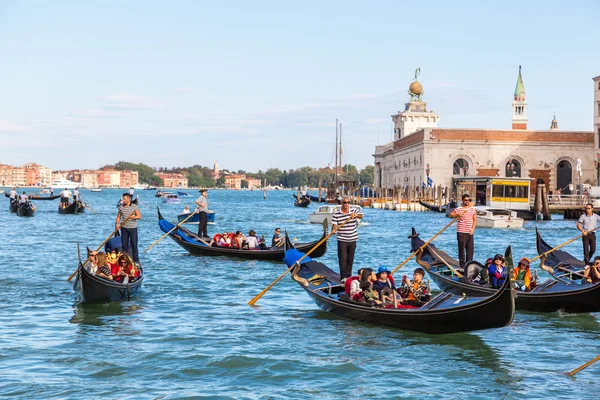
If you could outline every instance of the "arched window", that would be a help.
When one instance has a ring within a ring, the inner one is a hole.
[[[505,176],[508,177],[521,177],[521,165],[519,161],[515,159],[509,159],[505,167]]]
[[[468,162],[464,159],[460,158],[456,160],[455,161],[453,165],[453,175],[461,175],[466,176],[468,173],[469,166]]]

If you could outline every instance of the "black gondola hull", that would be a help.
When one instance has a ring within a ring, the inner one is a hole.
[[[311,202],[311,200],[307,198],[305,198],[300,200],[296,199],[295,203],[294,201],[294,206],[298,207],[305,208],[309,206]]]
[[[61,208],[59,204],[58,213],[61,214],[79,214],[85,212],[86,207],[84,203],[77,201],[73,201],[67,207],[63,208]]]
[[[92,275],[84,268],[80,266],[73,289],[77,292],[81,302],[86,303],[104,303],[114,301],[127,301],[140,293],[143,281],[143,271],[138,279],[132,283],[122,284]]]
[[[439,206],[435,205],[419,200],[419,204],[424,207],[431,211],[437,212],[440,213],[445,213],[446,211],[446,205]]]
[[[251,260],[274,261],[282,261],[286,250],[292,247],[288,239],[285,248],[270,250],[242,250],[234,248],[216,247],[205,245],[198,241],[192,242],[186,241],[179,233],[179,231],[193,239],[199,239],[196,234],[180,226],[180,227],[169,234],[170,238],[191,254],[197,256],[223,256],[239,258]],[[302,252],[306,252],[314,247],[318,242],[326,237],[326,232],[324,232],[320,240],[314,242],[297,244],[293,246]],[[175,225],[165,220],[158,210],[159,226],[164,233],[168,233]],[[311,253],[311,257],[316,258],[323,256],[327,250],[327,241],[325,240]],[[161,220],[165,221],[163,227]]]
[[[370,307],[365,304],[341,299],[337,294],[344,291],[344,285],[332,277],[339,276],[324,265],[316,262],[309,262],[296,268],[292,277],[307,293],[321,310],[329,312],[340,317],[385,326],[424,333],[433,334],[455,333],[503,327],[509,325],[513,321],[515,306],[513,293],[508,282],[499,290],[486,298],[476,297],[470,298],[443,293],[437,296],[423,307],[419,308],[384,308]],[[321,270],[315,274],[307,265],[316,263]],[[318,277],[316,281],[310,281],[310,274]],[[290,260],[286,260],[287,265],[291,264]],[[322,277],[324,281],[319,282]]]
[[[16,213],[18,208],[18,202],[14,201],[11,201],[9,205],[9,211],[12,213]]]
[[[18,206],[16,212],[18,216],[27,217],[34,217],[35,215],[35,207],[28,203],[21,205]]]
[[[600,282],[593,285],[559,281],[551,279],[541,283],[531,292],[517,291],[516,298],[516,310],[539,312],[554,312],[561,310],[571,313],[600,312]],[[439,257],[430,253],[428,247],[431,246],[437,253],[451,264],[457,265],[456,260],[450,259],[443,251],[437,250],[436,246],[430,244],[424,250],[422,254],[418,256],[418,262],[426,271],[432,280],[442,291],[459,295],[465,294],[469,296],[489,296],[498,290],[488,286],[482,286],[466,282],[454,277],[442,274],[435,265]],[[411,237],[413,251],[419,248],[425,243],[414,233]],[[441,265],[438,261],[436,265]]]

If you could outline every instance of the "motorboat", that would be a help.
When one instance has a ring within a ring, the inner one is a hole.
[[[497,207],[481,206],[475,206],[477,221],[476,227],[481,228],[521,228],[523,225],[524,219],[516,216],[518,212],[507,209]]]
[[[39,192],[39,194],[50,194],[51,192],[51,188],[43,187],[45,188],[42,188]]]
[[[100,188],[90,188],[89,190],[92,192],[100,192],[103,190]]]
[[[325,219],[327,219],[328,224],[331,225],[334,212],[335,212],[341,208],[341,205],[322,205],[324,206],[319,206],[317,210],[309,215],[309,219],[310,223],[315,223],[322,224]],[[363,213],[362,207],[357,205],[351,205],[350,208],[360,213]],[[361,223],[361,219],[357,219],[359,225]]]
[[[161,197],[163,203],[172,204],[179,204],[180,200],[177,194],[170,192],[163,192],[162,196]]]
[[[60,190],[58,191],[65,189],[75,189],[79,187],[81,183],[72,181],[65,179],[59,179],[52,182],[51,186],[55,191]]]
[[[138,190],[145,190],[150,186],[147,184],[136,184],[132,186],[131,189]]]

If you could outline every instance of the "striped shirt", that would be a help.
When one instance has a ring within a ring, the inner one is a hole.
[[[347,223],[337,231],[337,240],[340,242],[354,242],[358,240],[357,226],[358,224],[357,217]],[[340,226],[347,220],[353,212],[360,214],[357,209],[351,208],[347,214],[342,213],[340,208],[333,214],[332,221],[332,225]]]
[[[457,233],[470,233],[473,226],[473,218],[476,214],[476,210],[472,207],[458,207],[454,212],[459,213],[465,211],[465,214],[458,218]]]
[[[138,206],[134,204],[130,204],[129,206],[119,205],[118,209],[121,214],[121,222],[123,228],[131,229],[132,228],[137,228],[137,220],[131,219],[130,219],[126,222],[123,225],[123,221],[124,221],[133,213],[137,210],[138,210]]]

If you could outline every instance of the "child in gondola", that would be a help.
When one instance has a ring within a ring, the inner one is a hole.
[[[431,297],[427,283],[423,281],[425,271],[421,268],[416,268],[414,272],[412,283],[405,274],[403,277],[402,285],[399,291],[401,295],[404,299],[403,304],[417,307],[421,307],[432,298]]]

